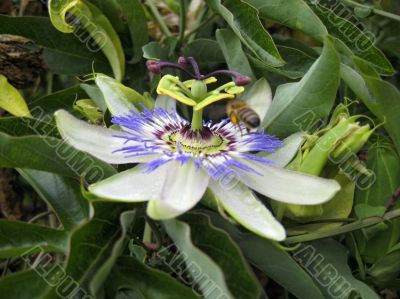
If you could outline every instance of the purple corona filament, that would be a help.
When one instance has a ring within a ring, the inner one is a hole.
[[[152,112],[146,109],[141,113],[132,112],[126,115],[116,116],[112,119],[113,123],[123,128],[122,133],[113,137],[125,139],[124,146],[115,152],[123,152],[127,157],[134,156],[154,156],[154,159],[147,163],[147,171],[151,172],[162,165],[174,160],[184,164],[192,161],[199,168],[203,168],[215,179],[225,174],[233,172],[241,175],[245,172],[251,172],[262,175],[246,163],[246,161],[270,164],[269,160],[253,154],[263,152],[273,152],[282,145],[281,141],[274,137],[260,132],[246,132],[245,127],[239,128],[226,119],[216,123],[203,121],[203,127],[198,131],[192,131],[189,122],[181,117],[175,112],[169,112],[160,108],[155,108]]]
[[[199,67],[196,61],[193,57],[184,57],[182,56],[178,58],[178,62],[174,63],[166,61],[160,61],[150,60],[145,63],[149,71],[155,74],[160,74],[163,68],[173,68],[178,69],[184,72],[192,78],[198,80],[203,80],[213,76],[224,75],[232,77],[233,80],[236,85],[241,86],[248,85],[252,79],[235,71],[227,70],[219,70],[203,75],[200,72]],[[193,73],[187,70],[191,66]]]

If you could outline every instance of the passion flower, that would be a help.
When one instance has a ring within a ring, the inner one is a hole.
[[[283,227],[249,188],[276,200],[290,204],[311,205],[326,202],[341,188],[336,181],[294,172],[272,165],[270,160],[254,155],[253,151],[264,152],[272,152],[281,145],[280,141],[263,133],[247,133],[242,135],[239,129],[227,120],[216,123],[204,122],[202,130],[195,132],[190,131],[190,123],[176,113],[157,108],[153,111],[145,110],[142,114],[135,113],[114,117],[114,123],[122,127],[122,132],[93,125],[77,119],[66,111],[61,110],[55,113],[58,128],[64,139],[75,148],[87,152],[104,161],[114,164],[139,163],[137,166],[89,186],[89,191],[99,197],[109,200],[136,202],[148,201],[147,214],[157,220],[173,218],[189,210],[199,202],[208,188],[226,211],[246,228],[264,237],[280,241],[285,238],[285,231]]]
[[[118,114],[113,115],[112,121],[120,130],[96,126],[77,119],[65,110],[56,111],[55,117],[61,136],[71,145],[111,164],[139,163],[132,168],[89,186],[89,192],[106,200],[135,202],[148,201],[147,214],[154,219],[160,220],[169,219],[180,215],[194,207],[201,199],[208,189],[220,206],[240,224],[261,236],[280,241],[285,238],[285,230],[253,192],[254,190],[272,199],[291,204],[314,205],[328,201],[341,188],[336,181],[299,173],[284,169],[280,163],[274,164],[276,157],[286,157],[276,153],[283,149],[281,141],[262,132],[247,132],[244,127],[235,126],[227,119],[219,122],[203,121],[201,113],[203,108],[221,98],[231,98],[232,94],[240,93],[243,87],[230,82],[209,92],[206,86],[210,79],[215,82],[215,78],[202,78],[181,82],[178,77],[167,75],[162,78],[158,87],[162,94],[167,95],[193,108],[193,117],[191,122],[180,116],[176,110],[165,110],[157,100],[154,109],[143,108],[141,113],[133,107],[127,106],[127,101],[119,104],[114,92],[111,96],[103,93],[107,104],[118,107]],[[191,60],[181,61],[179,67],[187,67]],[[153,63],[150,67],[158,72],[162,69]],[[110,111],[117,111],[112,107],[108,107]],[[107,100],[108,96],[112,97],[112,101]]]

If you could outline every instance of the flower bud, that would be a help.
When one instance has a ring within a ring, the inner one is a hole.
[[[357,129],[352,132],[352,133],[341,140],[336,147],[331,153],[331,157],[335,160],[340,160],[350,153],[355,154],[361,149],[368,140],[372,133],[373,133],[374,129],[370,129],[369,124],[361,126],[357,125]]]
[[[361,173],[367,171],[355,163],[354,159],[358,160],[356,154],[364,145],[368,140],[375,128],[371,129],[369,124],[365,125],[360,125],[358,121],[360,115],[350,116],[347,107],[343,105],[339,105],[332,115],[332,118],[328,126],[313,134],[317,139],[303,146],[301,154],[302,160],[300,164],[294,170],[318,176],[323,172],[327,165],[334,166],[342,170],[344,163],[353,165],[354,171]],[[285,205],[285,216],[293,220],[302,221],[316,219],[324,215],[324,204],[310,206],[296,205]]]
[[[244,86],[250,83],[251,82],[251,78],[249,77],[244,75],[240,75],[235,78],[234,79],[235,84],[238,86]]]
[[[180,56],[178,59],[178,63],[182,68],[187,69],[190,65],[190,64],[186,57]]]
[[[146,66],[149,71],[155,74],[160,74],[161,72],[161,66],[159,62],[154,60],[149,60],[146,62]]]

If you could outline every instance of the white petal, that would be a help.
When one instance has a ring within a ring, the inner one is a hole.
[[[203,169],[197,169],[195,165],[192,162],[182,165],[178,162],[174,161],[167,164],[168,167],[166,176],[166,180],[159,200],[153,200],[148,203],[147,209],[147,213],[151,218],[159,220],[169,219],[177,216],[189,210],[199,202],[205,191],[209,182],[209,175]]]
[[[323,203],[329,200],[340,190],[340,186],[338,182],[332,179],[326,179],[298,172],[291,171],[286,169],[263,164],[258,162],[251,162],[240,159],[241,162],[251,167],[263,175],[256,174],[251,172],[244,172],[242,176],[238,176],[238,179],[256,191],[272,199],[286,203],[292,204],[309,205],[313,205]]]
[[[124,146],[129,145],[134,145],[135,143],[131,141],[124,145],[125,139],[113,137],[114,134],[121,135],[124,133],[102,127],[89,124],[76,118],[65,110],[59,110],[55,113],[55,117],[58,129],[63,139],[69,144],[77,149],[88,153],[103,161],[113,164],[136,163],[151,161],[157,157],[156,155],[150,155],[138,156],[126,158],[127,154],[120,152],[114,152],[115,150],[120,149]]]
[[[124,115],[128,114],[132,111],[138,112],[137,108],[133,104],[128,98],[128,94],[131,92],[130,89],[112,78],[101,74],[96,75],[95,83],[100,89],[104,97],[106,104],[112,115]]]
[[[176,110],[176,100],[171,97],[167,95],[158,95],[156,99],[155,106],[155,108],[161,108],[166,110],[169,112],[177,111]]]
[[[262,122],[272,102],[272,93],[271,88],[269,84],[265,78],[261,78],[251,86],[251,87],[243,96],[243,97],[251,108],[256,111],[260,118],[261,122]]]
[[[272,161],[274,166],[281,167],[285,167],[294,157],[297,153],[299,148],[304,140],[304,133],[300,132],[291,135],[283,140],[283,147],[277,149],[275,152],[271,153],[264,152],[258,155],[259,156]]]
[[[209,186],[215,196],[226,211],[236,220],[242,225],[251,231],[263,237],[279,241],[285,240],[286,235],[284,227],[276,220],[272,214],[253,193],[248,187],[239,182],[232,188],[226,189],[218,182],[211,180]]]
[[[150,173],[145,173],[145,168],[141,165],[117,174],[104,180],[89,186],[89,191],[97,196],[105,199],[131,202],[132,201],[145,201],[155,199],[160,197],[161,191],[165,182],[167,168],[165,165],[158,168]]]

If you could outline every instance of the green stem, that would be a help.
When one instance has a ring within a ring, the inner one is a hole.
[[[186,22],[186,11],[185,0],[180,0],[180,26],[178,40],[178,45],[181,46],[183,42],[185,34]]]
[[[365,266],[359,250],[358,247],[358,245],[355,238],[353,233],[352,232],[349,236],[349,242],[351,242],[351,246],[353,247],[354,252],[354,256],[356,260],[358,266],[359,274],[362,280],[364,280],[366,279],[366,275]]]
[[[371,10],[374,14],[386,17],[396,21],[400,22],[400,16],[389,12],[378,9],[365,5],[359,3],[352,0],[341,0],[342,2],[351,7],[355,8],[355,7],[371,9]]]
[[[162,245],[163,243],[163,238],[160,231],[158,226],[157,226],[156,222],[151,219],[152,218],[146,217],[146,222],[150,227],[155,239],[157,251]]]
[[[202,127],[202,110],[197,110],[199,111],[193,111],[192,121],[191,124],[191,128],[193,131],[198,130],[200,130]]]
[[[53,74],[50,72],[47,73],[47,79],[46,77],[47,83],[46,93],[48,94],[48,95],[52,93],[53,85]]]
[[[161,28],[161,29],[166,37],[171,37],[172,35],[172,34],[165,23],[156,6],[153,1],[154,0],[147,0],[147,3],[153,15],[157,21]]]
[[[381,217],[372,217],[361,220],[336,228],[328,230],[321,232],[317,232],[300,235],[296,236],[289,237],[284,241],[289,244],[290,244],[315,240],[334,236],[347,233],[367,227],[371,226],[384,221],[388,221],[395,218],[400,217],[400,208],[389,212],[385,214]]]

